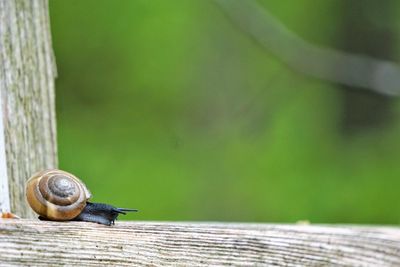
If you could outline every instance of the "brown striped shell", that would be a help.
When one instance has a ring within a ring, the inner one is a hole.
[[[83,182],[75,176],[67,172],[55,169],[41,171],[35,174],[27,181],[26,192],[27,200],[32,209],[41,216],[48,219],[61,221],[74,219],[73,218],[80,214],[86,205],[87,200],[92,196]]]

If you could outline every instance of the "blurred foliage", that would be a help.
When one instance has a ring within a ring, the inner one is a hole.
[[[57,93],[58,134],[60,167],[81,177],[92,191],[95,201],[111,203],[123,207],[139,208],[141,212],[124,218],[143,220],[203,220],[277,222],[293,222],[306,219],[316,223],[400,223],[400,208],[398,204],[400,177],[399,105],[395,104],[396,121],[382,129],[368,129],[355,135],[345,135],[340,130],[342,106],[341,90],[335,85],[311,79],[294,72],[232,24],[212,1],[200,0],[114,0],[50,0],[50,11],[54,46],[58,68]],[[316,43],[333,46],[340,21],[338,1],[260,1],[263,5],[291,29],[306,39]]]

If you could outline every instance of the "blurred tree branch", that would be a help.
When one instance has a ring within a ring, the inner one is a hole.
[[[395,25],[396,21],[396,14],[397,0],[375,1],[343,0],[337,1],[339,10],[340,21],[338,21],[335,42],[341,47],[347,51],[352,51],[353,53],[366,54],[378,58],[384,58],[388,60],[395,60],[397,47],[396,34],[395,27],[383,27],[383,25]],[[342,84],[341,98],[342,98],[340,127],[344,134],[352,134],[361,133],[367,130],[375,131],[379,129],[384,129],[395,120],[393,105],[395,99],[384,95],[377,95],[374,91],[358,90],[349,90],[348,86]],[[350,89],[360,89],[352,87]]]
[[[382,94],[392,96],[396,96],[400,95],[400,66],[394,62],[346,52],[319,46],[308,42],[291,31],[280,22],[271,14],[255,1],[229,0],[215,0],[225,13],[248,34],[261,44],[265,48],[273,53],[295,70],[307,75],[348,86],[366,89]]]

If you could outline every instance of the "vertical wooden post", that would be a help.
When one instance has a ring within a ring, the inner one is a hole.
[[[24,189],[25,181],[32,173],[45,168],[53,168],[57,166],[56,129],[55,118],[54,81],[56,74],[56,68],[52,49],[47,0],[0,0],[0,72],[1,114],[0,141],[0,207],[3,211],[8,209],[22,217],[34,217],[33,213],[26,203]]]

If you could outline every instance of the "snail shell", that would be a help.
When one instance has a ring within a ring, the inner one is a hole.
[[[75,176],[67,172],[55,169],[41,171],[35,174],[27,181],[26,194],[28,202],[32,209],[38,214],[43,217],[51,220],[64,221],[73,219],[80,214],[85,207],[87,200],[92,196],[82,181]]]

